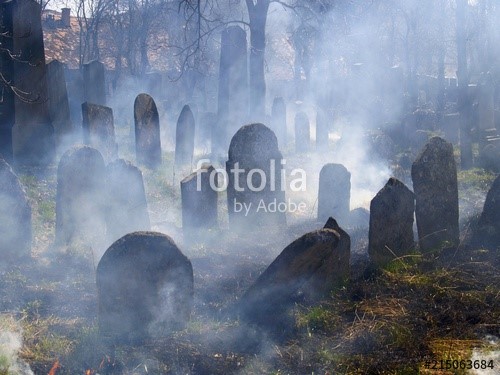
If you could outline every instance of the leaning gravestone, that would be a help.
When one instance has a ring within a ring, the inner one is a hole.
[[[147,338],[167,336],[172,330],[182,328],[190,316],[193,299],[193,274],[191,262],[182,253],[171,238],[161,233],[149,232],[133,232],[119,239],[108,248],[98,264],[96,276],[98,295],[98,317],[100,334],[120,342],[127,341],[137,342]]]
[[[329,139],[328,117],[325,111],[318,108],[316,118],[316,147],[317,151],[324,151],[328,149]]]
[[[0,263],[18,259],[30,255],[32,239],[31,207],[25,192],[18,178],[13,171],[9,164],[0,158],[0,254],[2,261]]]
[[[298,112],[295,117],[295,146],[296,152],[308,152],[310,148],[310,126],[308,117],[306,113],[302,112]]]
[[[57,174],[56,219],[56,243],[63,246],[75,243],[82,243],[90,245],[95,249],[103,243],[105,232],[105,218],[104,214],[105,200],[105,166],[102,156],[96,149],[86,146],[75,146],[64,153],[59,163]]]
[[[135,136],[136,152],[137,162],[151,169],[157,168],[161,163],[161,152],[160,129],[158,110],[152,97],[147,94],[143,93],[137,96],[134,103]]]
[[[282,321],[286,312],[295,302],[303,300],[314,301],[326,296],[333,288],[340,285],[349,278],[350,238],[348,234],[340,228],[334,219],[330,218],[324,228],[304,235],[287,246],[242,297],[240,304],[243,316],[246,320],[267,326],[274,326]]]
[[[498,176],[493,183],[489,191],[488,191],[484,205],[483,211],[480,217],[477,228],[474,234],[474,243],[479,245],[498,250],[500,246],[500,176]]]
[[[229,222],[234,229],[246,230],[250,228],[270,226],[280,228],[286,225],[285,209],[282,208],[285,202],[284,186],[281,186],[282,155],[278,147],[277,140],[272,130],[261,124],[257,123],[243,126],[232,138],[228,153],[229,159],[226,163],[226,171],[228,175],[228,186],[227,191]]]
[[[95,60],[83,65],[83,73],[84,95],[84,101],[104,106],[106,105],[105,84],[105,71],[104,64]]]
[[[129,162],[122,159],[117,159],[106,166],[106,222],[107,238],[111,243],[128,233],[136,231],[143,231],[150,230],[150,223],[145,192],[142,173],[140,170]]]
[[[115,132],[114,127],[113,112],[111,108],[86,102],[82,104],[82,113],[83,121],[82,125],[83,135],[83,140],[85,144],[95,148],[101,152],[105,160],[111,160],[117,157],[117,146],[115,142]]]
[[[215,169],[210,165],[203,165],[201,169],[196,171],[181,181],[182,217],[182,224],[185,236],[189,238],[189,233],[212,229],[217,227],[217,204],[218,196],[217,191],[211,187],[217,188],[217,175]]]
[[[456,166],[453,154],[453,146],[440,137],[431,138],[413,164],[411,172],[416,202],[416,218],[420,248],[424,251],[436,250],[443,246],[457,246],[459,241],[459,225],[457,174]]]
[[[377,266],[383,266],[395,258],[409,254],[414,247],[413,230],[413,225],[415,202],[414,194],[401,182],[394,178],[390,178],[386,184],[371,201],[370,208],[369,247],[368,251],[371,259]]]
[[[327,220],[331,216],[335,216],[342,225],[346,225],[349,219],[350,206],[351,176],[350,172],[341,164],[330,163],[323,166],[320,172],[319,181],[318,204],[318,221],[323,222]]]
[[[278,140],[278,144],[281,148],[285,148],[287,144],[287,133],[286,106],[283,97],[276,97],[273,101],[271,114],[271,118],[272,128],[276,135]]]
[[[191,165],[193,156],[194,148],[195,126],[195,122],[194,117],[189,105],[185,105],[182,110],[177,121],[176,134],[175,157],[175,166],[182,166]]]

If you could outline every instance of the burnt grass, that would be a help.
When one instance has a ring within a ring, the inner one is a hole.
[[[478,249],[465,245],[475,220],[473,215],[462,222],[463,242],[457,249],[440,249],[428,254],[418,254],[396,260],[380,271],[373,269],[366,258],[367,230],[360,228],[349,231],[352,241],[351,279],[317,304],[311,305],[296,303],[283,318],[283,325],[275,329],[250,325],[240,320],[234,308],[245,291],[289,242],[321,224],[308,221],[290,227],[286,233],[231,234],[224,228],[212,234],[206,243],[179,244],[181,249],[192,261],[195,280],[195,299],[191,320],[183,330],[168,334],[164,338],[136,343],[114,343],[99,335],[97,324],[97,293],[95,283],[96,260],[89,248],[76,246],[62,249],[53,247],[55,212],[55,169],[45,173],[19,172],[33,206],[34,245],[31,257],[3,263],[0,272],[0,317],[13,317],[24,342],[19,356],[29,364],[35,374],[48,374],[57,359],[60,364],[56,374],[376,374],[461,374],[466,370],[438,371],[424,369],[425,360],[468,360],[476,349],[484,350],[481,359],[494,358],[488,354],[498,350],[499,343],[486,340],[489,335],[499,337],[500,307],[499,249]],[[484,195],[493,176],[480,171],[459,174],[461,201],[472,211],[483,204],[473,199]],[[161,213],[170,202],[161,200],[161,196],[176,197],[177,192],[159,176],[145,172],[145,181],[152,211]],[[171,222],[169,228],[179,228],[179,222]]]

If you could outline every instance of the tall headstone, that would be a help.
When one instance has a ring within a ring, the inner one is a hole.
[[[65,65],[57,60],[53,60],[47,65],[48,99],[49,113],[54,128],[56,144],[63,147],[68,144],[71,144],[73,128],[71,121],[65,75]]]
[[[193,156],[194,149],[195,127],[195,122],[194,117],[189,105],[185,105],[182,109],[177,122],[176,133],[175,158],[175,166],[182,166],[191,165]]]
[[[328,149],[329,139],[329,128],[328,124],[329,120],[326,112],[319,108],[316,115],[316,151],[325,151]]]
[[[388,263],[395,258],[409,254],[414,249],[413,228],[413,224],[415,204],[414,194],[401,182],[394,178],[390,178],[386,184],[371,201],[370,208],[369,247],[368,251],[371,259],[377,266],[382,266]]]
[[[309,152],[310,150],[310,125],[308,117],[306,113],[302,112],[298,112],[295,117],[295,146],[296,152],[300,153]]]
[[[113,112],[111,108],[86,102],[82,104],[82,112],[83,124],[82,122],[83,140],[84,144],[88,145],[95,148],[100,151],[105,160],[113,160],[117,154],[117,146],[115,140],[114,122],[113,117]]]
[[[494,181],[490,189],[487,194],[483,210],[478,223],[477,228],[474,234],[474,243],[482,246],[496,250],[500,250],[500,175]]]
[[[161,151],[160,128],[158,111],[155,103],[152,97],[147,94],[142,93],[137,96],[134,103],[135,136],[136,154],[137,162],[151,169],[157,168],[161,163]]]
[[[413,164],[411,172],[416,202],[416,218],[420,248],[424,251],[438,250],[441,246],[457,246],[459,241],[459,226],[457,174],[452,145],[439,137],[431,138]]]
[[[219,71],[218,110],[218,122],[216,135],[215,139],[219,140],[215,144],[216,148],[211,151],[220,155],[224,154],[232,135],[244,124],[248,114],[248,105],[249,101],[247,63],[247,43],[245,30],[239,26],[230,26],[221,32],[221,51]]]
[[[282,157],[275,134],[264,125],[258,123],[243,126],[233,137],[231,141],[228,154],[229,158],[226,164],[226,171],[228,175],[228,186],[227,191],[229,222],[233,228],[243,230],[250,228],[271,226],[281,228],[286,225],[285,211],[279,209],[285,204],[285,187],[281,185]],[[269,208],[271,203],[274,207],[274,213]]]
[[[172,239],[164,234],[152,232],[135,232],[126,235],[114,243],[108,248],[98,264],[96,275],[98,295],[98,322],[101,335],[120,342],[139,342],[145,339],[168,336],[171,331],[183,327],[190,317],[193,300],[193,272],[191,262],[182,253]]]
[[[129,162],[122,159],[117,159],[106,166],[106,229],[108,241],[112,243],[126,234],[131,232],[140,231],[150,231],[150,222],[143,180],[142,172],[136,167]]]
[[[273,101],[272,109],[271,114],[271,118],[272,128],[276,135],[278,140],[278,144],[281,148],[285,148],[287,144],[287,129],[286,110],[286,106],[283,97],[276,97]]]
[[[0,255],[1,259],[0,264],[28,256],[30,255],[32,240],[31,207],[25,192],[18,178],[13,171],[9,164],[0,158]]]
[[[323,222],[327,220],[330,216],[336,217],[338,221],[341,225],[346,225],[349,219],[350,206],[351,174],[342,164],[329,163],[323,166],[320,172],[319,181],[318,204],[318,221]]]
[[[95,60],[83,65],[83,73],[84,95],[84,101],[91,103],[100,105],[105,107],[106,103],[105,78],[105,71],[104,64]]]
[[[74,244],[84,244],[92,246],[95,250],[102,245],[105,234],[105,168],[104,161],[100,153],[96,149],[86,146],[75,146],[64,153],[59,163],[57,174],[56,219],[56,243],[62,246]]]

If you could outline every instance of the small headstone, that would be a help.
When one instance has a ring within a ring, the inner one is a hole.
[[[278,144],[281,148],[285,148],[287,144],[287,129],[286,110],[286,106],[283,97],[276,97],[273,101],[271,115],[271,120],[272,128],[276,135],[278,140]]]
[[[0,158],[0,256],[2,260],[0,263],[18,259],[23,257],[30,256],[32,240],[31,207],[25,192],[18,178],[13,171],[9,164]]]
[[[108,241],[113,242],[120,238],[125,234],[136,231],[150,231],[150,223],[145,192],[142,173],[140,170],[129,162],[122,159],[117,159],[106,166],[106,190],[107,194],[106,203],[106,228]]]
[[[157,168],[161,163],[161,151],[160,128],[158,111],[155,103],[152,97],[144,93],[138,95],[135,100],[134,105],[135,135],[136,152],[137,162],[151,169]]]
[[[438,250],[441,246],[457,246],[459,241],[457,171],[453,151],[453,146],[440,137],[432,137],[413,164],[411,172],[416,202],[416,218],[420,247],[422,251]]]
[[[189,233],[212,229],[217,227],[217,204],[218,196],[217,191],[212,187],[218,187],[217,175],[215,169],[210,165],[204,165],[201,169],[196,171],[181,181],[182,217],[182,224],[185,235],[189,236]]]
[[[105,218],[104,214],[105,200],[105,166],[102,156],[96,149],[86,146],[75,146],[64,153],[59,163],[57,174],[56,219],[56,243],[60,245],[69,245],[73,243],[81,243],[91,245],[95,250],[103,243],[105,232]]]
[[[474,234],[474,243],[484,247],[491,248],[495,250],[499,250],[500,244],[500,176],[498,176],[493,183],[487,194],[482,213],[479,220],[477,228]]]
[[[123,237],[109,247],[98,264],[96,277],[98,294],[98,310],[99,330],[102,335],[117,341],[139,342],[144,339],[167,336],[172,330],[182,328],[189,318],[193,301],[193,272],[191,262],[185,257],[171,238],[164,234],[152,232],[134,232]]]
[[[394,178],[390,178],[386,184],[371,201],[370,208],[369,247],[368,251],[371,259],[377,266],[382,266],[388,263],[395,258],[409,254],[414,249],[413,228],[413,223],[415,203],[414,194],[401,182]]]
[[[82,113],[83,121],[82,125],[83,135],[83,141],[85,144],[95,148],[100,151],[105,160],[112,160],[116,158],[117,152],[117,146],[115,142],[115,132],[114,127],[113,112],[111,108],[86,102],[82,104]]]
[[[102,106],[106,106],[105,83],[105,71],[104,64],[95,60],[83,65],[83,73],[84,95],[84,101]]]
[[[185,105],[182,110],[177,121],[176,134],[175,157],[175,166],[182,166],[191,165],[193,156],[194,148],[195,126],[195,122],[194,117],[189,105]]]
[[[323,166],[320,172],[319,181],[318,204],[318,221],[323,222],[327,220],[330,216],[335,216],[342,225],[346,225],[349,220],[351,181],[350,183],[351,173],[341,164],[330,163]]]
[[[318,109],[316,117],[316,147],[317,151],[324,151],[328,149],[329,139],[329,120],[327,114],[322,109]]]
[[[302,112],[298,112],[295,117],[295,146],[296,152],[301,153],[310,151],[310,126],[308,117],[306,113]]]

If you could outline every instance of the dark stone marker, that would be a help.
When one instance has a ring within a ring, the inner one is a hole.
[[[413,164],[411,172],[416,202],[416,218],[420,248],[424,251],[436,250],[443,246],[457,246],[459,241],[459,226],[457,175],[456,166],[453,154],[453,146],[441,138],[433,136],[424,148]]]
[[[31,207],[25,192],[18,178],[13,171],[9,164],[0,158],[0,254],[2,261],[0,263],[18,259],[23,257],[30,256],[32,240]]]
[[[113,112],[111,108],[86,102],[82,104],[82,113],[83,121],[82,125],[83,135],[83,140],[85,144],[95,148],[101,152],[105,160],[111,160],[117,157],[117,146],[115,142],[115,134],[114,127]]]
[[[210,180],[212,177],[212,186],[217,186],[217,176],[214,168],[210,165],[204,165],[200,170],[196,171],[181,181],[182,213],[182,222],[184,233],[187,234],[194,232],[216,228],[218,219],[217,210],[217,205],[218,195],[216,190],[212,189]]]
[[[61,245],[69,245],[73,243],[84,243],[96,247],[101,245],[105,234],[105,218],[104,214],[105,196],[105,166],[102,156],[96,149],[86,146],[75,146],[64,153],[59,163],[57,174],[56,219],[56,244]]]
[[[382,266],[388,263],[395,258],[409,254],[414,249],[413,228],[413,223],[415,204],[415,198],[413,192],[408,189],[402,182],[394,178],[390,178],[386,184],[371,201],[370,208],[369,247],[368,251],[371,259],[377,266]]]
[[[185,105],[182,110],[177,121],[176,134],[175,157],[175,166],[182,166],[191,165],[193,156],[194,148],[195,126],[195,122],[194,117],[189,105]]]
[[[309,301],[315,301],[325,296],[336,286],[347,280],[349,276],[350,238],[348,234],[340,228],[334,219],[330,218],[324,228],[306,234],[288,245],[248,290],[244,295],[240,303],[243,316],[246,320],[270,327],[280,326],[286,318],[285,314],[296,302]]]
[[[65,65],[57,60],[53,60],[47,65],[48,99],[49,113],[54,128],[56,144],[63,147],[68,144],[71,144],[71,140],[73,128],[71,120],[65,76]]]
[[[316,147],[317,151],[324,151],[328,150],[329,140],[329,119],[326,112],[321,109],[318,109],[316,117]]]
[[[135,136],[136,152],[137,162],[151,169],[156,169],[161,163],[161,151],[160,128],[158,111],[155,103],[152,97],[147,94],[142,93],[137,96],[134,103]]]
[[[351,181],[350,183],[351,173],[341,164],[328,163],[321,169],[319,179],[318,206],[318,221],[323,222],[327,220],[331,216],[335,216],[342,225],[346,225],[349,220]]]
[[[286,106],[283,97],[276,97],[273,101],[272,109],[271,114],[271,122],[273,131],[276,133],[278,141],[278,145],[282,148],[286,147],[287,143],[287,127],[286,110]]]
[[[106,202],[106,228],[108,241],[114,242],[125,234],[136,231],[146,231],[150,230],[150,223],[145,192],[142,173],[140,170],[129,162],[122,159],[117,159],[106,166],[106,191],[107,195]]]
[[[484,205],[483,211],[480,217],[477,228],[474,234],[474,243],[482,246],[496,250],[500,250],[500,176],[498,176],[493,183],[489,191],[488,191]]]
[[[295,117],[295,146],[296,152],[302,153],[303,152],[309,152],[310,148],[310,125],[308,117],[306,113],[302,112],[298,112]]]
[[[226,171],[229,178],[227,191],[229,222],[234,229],[246,230],[250,228],[271,226],[280,228],[286,225],[285,212],[280,212],[279,207],[285,204],[285,196],[284,189],[281,185],[282,155],[278,147],[276,136],[272,131],[264,125],[257,123],[243,126],[234,136],[231,141],[228,154],[230,159],[226,162]]]
[[[83,65],[83,73],[84,95],[84,100],[87,102],[104,106],[106,105],[105,84],[105,71],[104,64],[95,60]]]
[[[182,328],[190,316],[193,299],[193,274],[191,262],[182,253],[171,238],[164,234],[152,232],[133,232],[118,240],[109,247],[98,264],[96,277],[98,294],[98,316],[100,333],[117,341],[139,342],[144,339],[167,336],[172,330]]]

